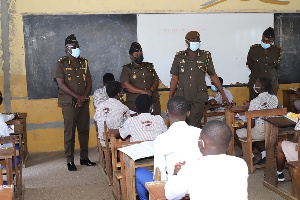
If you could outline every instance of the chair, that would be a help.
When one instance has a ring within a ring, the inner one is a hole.
[[[264,167],[264,165],[260,165],[256,166],[253,165],[252,150],[252,142],[257,142],[261,140],[252,140],[252,128],[251,130],[252,125],[251,120],[252,118],[265,117],[276,116],[280,115],[284,115],[287,113],[287,109],[285,108],[281,108],[279,109],[267,109],[263,110],[249,111],[245,112],[245,116],[247,119],[247,138],[240,138],[242,145],[243,158],[247,164],[248,165],[249,173],[253,173],[255,168],[260,168]]]
[[[104,122],[104,132],[103,134],[105,142],[104,149],[102,145],[104,156],[105,167],[106,177],[110,186],[111,185],[113,184],[113,179],[112,164],[111,153],[112,155],[109,139],[110,141],[110,134],[108,130],[106,122]]]
[[[12,162],[13,174],[16,178],[16,182],[17,198],[20,199],[21,199],[22,191],[22,168],[23,164],[22,153],[23,149],[21,144],[19,147],[15,144],[17,143],[22,144],[21,139],[17,136],[10,136],[6,137],[0,137],[0,144],[6,144],[10,143],[14,146],[12,147],[13,151],[13,155],[12,153],[13,158]],[[7,171],[7,168],[6,170],[2,170],[2,174],[7,174],[11,173]],[[19,160],[18,158],[19,156]]]
[[[296,147],[296,151],[298,151],[298,162],[296,161],[286,163],[286,165],[288,168],[290,172],[292,180],[292,196],[297,197],[295,198],[300,199],[300,133],[298,130],[296,133],[298,136],[298,145]]]
[[[209,110],[214,109],[220,108],[224,108],[227,106],[219,104],[214,105],[210,105],[209,104],[205,105],[205,106],[203,114],[203,125],[205,125],[207,123],[208,117],[217,116],[225,116],[225,108],[223,111],[209,112]]]
[[[14,150],[13,148],[10,148],[6,149],[0,149],[0,167],[1,172],[0,179],[0,185],[4,185],[2,173],[2,166],[6,167],[5,168],[7,179],[6,184],[9,185],[13,185],[13,175],[12,160],[14,152]]]

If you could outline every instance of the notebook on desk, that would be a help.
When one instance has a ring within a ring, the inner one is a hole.
[[[142,158],[146,158],[149,157],[154,156],[154,141],[147,141],[139,143],[124,147],[120,148],[119,150],[124,153],[130,157],[135,161]]]

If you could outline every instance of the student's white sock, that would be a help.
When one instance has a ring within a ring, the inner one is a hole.
[[[266,151],[262,151],[261,154],[262,159],[266,157]]]
[[[280,171],[277,171],[277,175],[282,174],[284,172]]]

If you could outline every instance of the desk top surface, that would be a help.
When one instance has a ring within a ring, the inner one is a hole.
[[[279,117],[276,117],[262,118],[266,121],[277,127],[281,128],[288,127],[293,127],[297,124],[296,123],[289,119],[283,116]]]

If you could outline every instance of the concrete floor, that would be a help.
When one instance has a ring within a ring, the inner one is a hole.
[[[113,200],[112,191],[111,193],[112,187],[108,185],[104,176],[97,166],[92,167],[82,166],[79,163],[79,152],[76,150],[75,163],[78,169],[76,172],[69,172],[67,169],[66,163],[63,152],[40,153],[30,154],[29,159],[27,163],[27,167],[23,169],[23,185],[25,186],[24,197],[25,200],[61,200],[65,199],[78,200],[86,199],[95,200]],[[260,169],[255,171],[255,173],[249,176],[249,187],[248,191],[249,195],[249,200],[281,200],[282,198],[262,185],[264,170]],[[91,148],[89,153],[91,161],[97,161],[98,155],[97,148]],[[291,181],[287,181],[284,183],[280,183],[280,187],[290,192]],[[284,172],[289,180],[288,171],[285,170]]]

